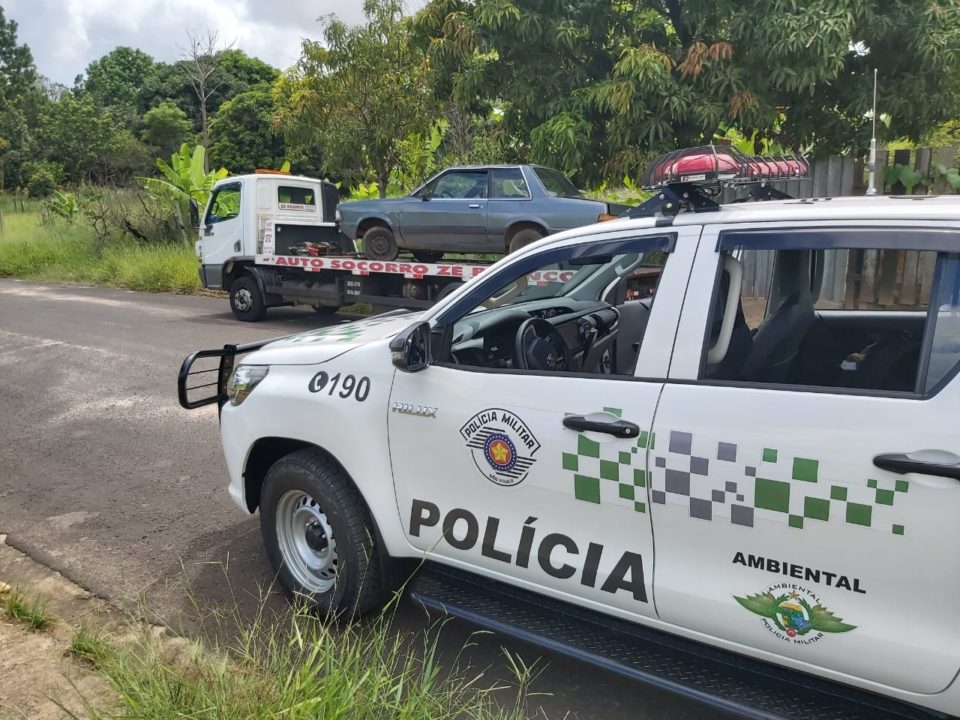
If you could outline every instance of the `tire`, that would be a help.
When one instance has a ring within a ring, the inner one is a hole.
[[[387,596],[386,569],[382,567],[376,544],[376,533],[368,511],[359,493],[335,461],[316,450],[308,449],[289,454],[278,461],[267,471],[261,496],[260,523],[265,549],[282,587],[289,597],[308,601],[322,614],[330,616],[360,616],[381,608]]]
[[[235,317],[239,320],[247,322],[257,322],[263,319],[267,309],[265,300],[256,279],[250,275],[242,275],[231,284],[229,292],[230,307]]]
[[[546,234],[537,228],[527,227],[519,230],[512,236],[509,243],[508,252],[513,253],[530,244],[544,237]]]
[[[381,226],[375,226],[365,232],[362,243],[364,256],[370,260],[389,261],[396,259],[399,253],[399,248],[393,232],[388,228]]]
[[[340,308],[336,306],[329,306],[320,304],[311,305],[313,309],[319,316],[330,316],[336,314]]]
[[[444,251],[436,251],[418,250],[413,252],[413,255],[416,260],[422,263],[432,263],[439,262],[444,256]]]
[[[435,298],[435,302],[439,302],[445,298],[453,292],[460,288],[464,284],[461,282],[451,282],[443,287],[440,291]]]

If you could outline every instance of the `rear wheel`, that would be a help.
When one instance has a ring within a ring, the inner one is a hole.
[[[425,263],[434,263],[440,261],[444,255],[444,251],[437,251],[417,250],[413,252],[414,258],[420,262]]]
[[[267,554],[282,586],[289,596],[306,600],[328,615],[361,615],[380,608],[385,600],[387,589],[386,574],[376,547],[376,536],[369,513],[359,493],[335,461],[315,450],[302,450],[282,458],[267,471],[261,498],[260,513],[261,529]]]
[[[539,228],[528,227],[518,230],[511,238],[509,244],[509,252],[512,253],[540,239],[546,235]]]
[[[380,225],[367,230],[363,237],[362,244],[364,256],[371,260],[388,261],[395,260],[399,253],[399,248],[393,232],[387,228]]]
[[[312,305],[315,312],[319,315],[323,316],[327,316],[335,314],[340,308],[336,306],[330,306],[319,304]]]
[[[262,320],[267,310],[265,299],[255,278],[249,275],[242,275],[230,285],[229,295],[231,310],[237,319],[248,322],[256,322]]]

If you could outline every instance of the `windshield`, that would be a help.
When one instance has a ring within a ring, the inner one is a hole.
[[[500,287],[478,306],[472,310],[470,314],[494,308],[519,305],[529,302],[551,298],[569,298],[575,300],[597,300],[603,290],[612,280],[622,276],[639,265],[643,255],[635,253],[619,255],[605,262],[592,264],[574,264],[565,261],[549,264],[509,282]]]
[[[582,196],[578,189],[574,186],[572,182],[561,173],[553,169],[542,167],[534,167],[533,169],[543,185],[548,195],[552,197],[569,197],[578,198]]]

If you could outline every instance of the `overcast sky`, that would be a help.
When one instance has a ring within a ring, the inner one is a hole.
[[[1,0],[6,16],[19,24],[18,39],[30,45],[38,71],[52,80],[69,85],[91,62],[121,44],[141,49],[158,60],[171,61],[178,59],[186,42],[186,28],[202,32],[208,27],[218,31],[222,40],[281,69],[291,66],[298,58],[301,38],[319,39],[316,19],[333,12],[351,24],[363,19],[361,0]],[[426,0],[407,0],[408,11],[417,10]]]

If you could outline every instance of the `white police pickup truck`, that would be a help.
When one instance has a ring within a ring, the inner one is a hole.
[[[772,164],[713,149],[673,154],[654,167],[652,182],[660,184],[657,213],[558,234],[512,254],[420,316],[402,311],[261,343],[196,353],[185,361],[178,386],[185,407],[218,401],[231,496],[246,513],[259,509],[265,547],[284,587],[331,613],[372,611],[394,590],[404,559],[427,560],[411,584],[414,596],[426,605],[749,717],[832,718],[941,717],[960,714],[960,378],[960,197],[854,198],[715,205],[710,200],[720,184],[747,184],[804,172],[801,160]],[[647,297],[625,298],[624,282],[641,270],[656,281]],[[204,357],[215,361],[216,392],[198,390]]]

